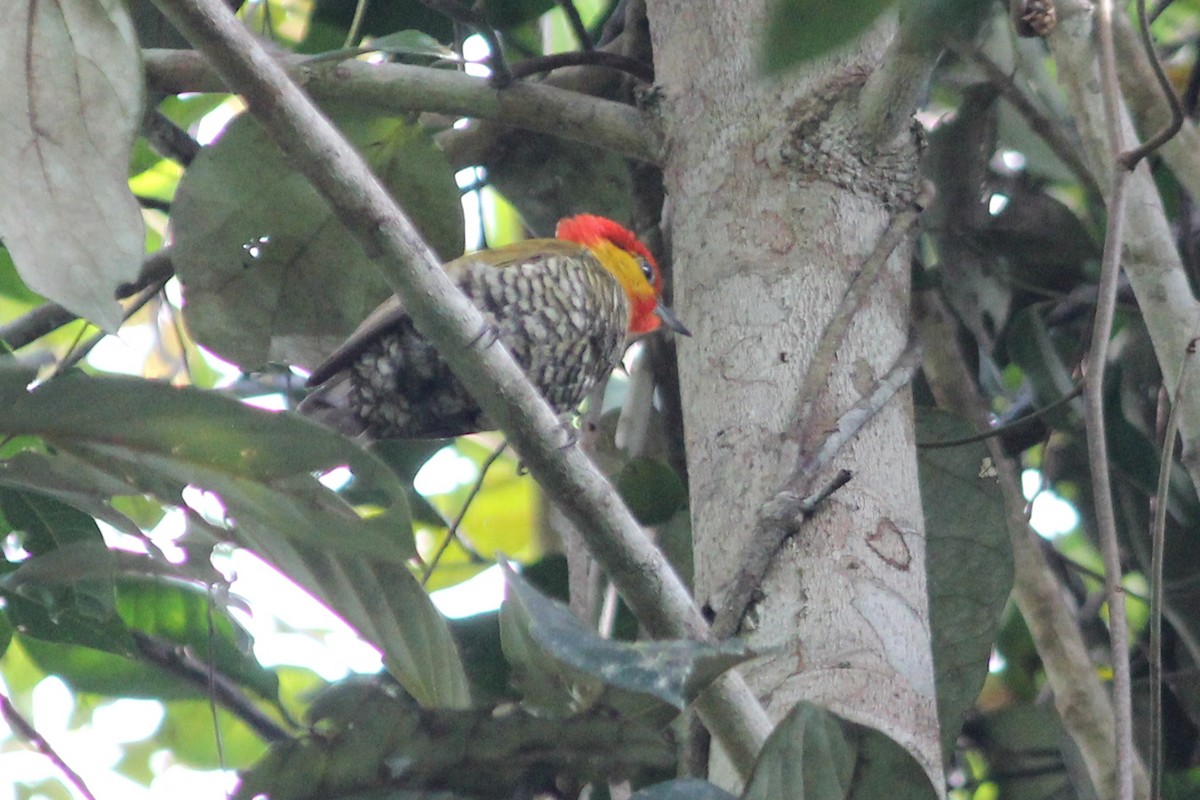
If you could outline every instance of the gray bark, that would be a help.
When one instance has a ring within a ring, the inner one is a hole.
[[[696,556],[697,601],[714,606],[735,572],[761,508],[788,480],[800,451],[815,450],[826,430],[890,368],[907,343],[909,318],[909,253],[904,245],[893,255],[853,323],[828,377],[828,389],[815,408],[814,437],[806,443],[789,438],[803,374],[830,316],[892,215],[911,196],[917,151],[908,136],[887,152],[868,156],[857,143],[857,102],[863,83],[886,49],[891,27],[886,23],[848,50],[775,80],[760,76],[758,49],[766,17],[766,1],[655,0],[648,5],[660,93],[657,100],[666,140],[664,170],[669,199],[665,220],[673,250],[675,306],[695,334],[678,346]],[[923,518],[919,497],[910,398],[902,391],[830,466],[852,470],[854,476],[775,557],[758,601],[741,630],[758,646],[780,649],[743,670],[776,719],[803,698],[887,733],[914,754],[939,789],[942,785],[926,590]]]

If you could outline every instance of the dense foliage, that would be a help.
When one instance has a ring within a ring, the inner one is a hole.
[[[26,26],[25,9],[0,11],[0,49],[29,57],[0,61],[28,78],[0,88],[5,165],[0,166],[0,339],[16,357],[0,359],[0,678],[12,738],[0,744],[0,761],[44,727],[36,708],[54,686],[69,688],[70,723],[57,732],[72,742],[123,698],[160,702],[159,720],[98,765],[59,745],[46,764],[74,766],[99,797],[133,790],[96,775],[106,769],[162,791],[172,770],[244,770],[236,797],[571,797],[633,789],[638,799],[731,797],[684,766],[703,744],[685,709],[720,673],[756,656],[740,643],[638,642],[638,622],[602,580],[571,590],[562,540],[571,533],[496,433],[435,442],[356,443],[287,411],[302,397],[302,374],[391,292],[367,255],[249,113],[188,59],[187,43],[148,0],[64,0]],[[912,257],[917,304],[945,304],[1003,451],[1027,469],[1034,523],[1094,662],[1084,669],[1109,677],[1107,618],[1079,396],[1106,221],[1100,180],[1079,156],[1078,135],[1043,39],[1016,37],[1005,8],[968,0],[902,3],[901,38],[936,63],[920,113],[924,177],[936,189]],[[663,194],[658,170],[622,151],[483,122],[455,124],[502,87],[494,76],[460,99],[436,88],[403,109],[368,96],[345,40],[365,38],[375,59],[458,76],[481,28],[495,34],[516,77],[641,107],[653,106],[649,45],[635,36],[639,2],[485,0],[455,21],[418,2],[371,2],[360,20],[353,0],[269,1],[239,7],[246,25],[272,40],[441,257],[548,231],[558,217],[585,210],[628,222],[652,236]],[[1015,603],[1005,506],[980,441],[935,448],[974,432],[962,419],[935,409],[945,389],[931,372],[915,381],[937,691],[950,790],[958,797],[1088,797],[1093,789],[1048,693],[1042,658]],[[668,345],[649,341],[584,412],[577,435],[683,576],[691,574],[687,489]],[[1150,741],[1146,572],[1167,400],[1159,364],[1136,298],[1123,288],[1106,387],[1109,443],[1133,634],[1134,705],[1140,746]],[[933,796],[912,758],[881,734],[801,703],[774,729],[743,797],[834,797]],[[1200,553],[1200,497],[1178,462],[1167,492],[1163,708],[1164,798],[1200,797]],[[853,39],[889,5],[847,1],[845,16],[821,3],[786,0],[764,40],[764,72],[777,74]],[[350,656],[340,622],[294,637],[296,621],[270,603],[264,561],[333,612],[379,653],[383,671]],[[1154,29],[1190,113],[1196,106],[1200,3],[1175,2]],[[1177,167],[1155,156],[1150,164],[1194,292],[1200,268],[1196,208]],[[500,565],[509,594],[501,609],[448,621],[429,597]],[[557,71],[545,54],[610,46],[624,36],[643,43],[616,66]],[[649,436],[617,435],[622,408],[650,397],[639,380],[659,385]],[[80,787],[48,768],[15,788],[13,797],[79,795]]]

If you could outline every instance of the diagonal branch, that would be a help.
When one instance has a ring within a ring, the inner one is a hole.
[[[353,149],[272,58],[217,0],[157,0],[159,6],[184,34],[213,61],[225,82],[244,96],[248,106],[266,132],[327,201],[341,222],[379,266],[391,286],[401,295],[417,329],[433,343],[490,419],[497,421],[534,477],[579,529],[599,562],[604,565],[645,628],[656,637],[712,638],[707,626],[685,587],[592,462],[578,447],[563,447],[561,423],[503,347],[480,346],[478,332],[486,328],[481,314],[448,279],[435,255]],[[727,673],[697,704],[710,730],[720,738],[743,777],[748,775],[771,723],[738,673]],[[494,100],[522,87],[491,95]]]
[[[95,796],[79,774],[73,770],[43,736],[19,712],[6,695],[0,694],[0,717],[6,721],[14,733],[51,761],[86,800],[96,800]]]

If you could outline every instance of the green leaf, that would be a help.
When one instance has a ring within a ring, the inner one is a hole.
[[[741,800],[775,800],[786,797],[802,800],[828,800],[848,797],[857,757],[857,742],[845,733],[842,722],[834,715],[815,705],[804,701],[798,703],[776,727],[765,743]]]
[[[1013,581],[1013,565],[1003,498],[998,483],[986,470],[989,461],[985,444],[978,442],[951,448],[923,448],[918,451],[920,484],[927,538],[926,565],[939,719],[944,754],[951,753],[964,719],[973,706],[986,677],[992,646]],[[971,426],[953,415],[933,409],[917,408],[917,441],[934,442],[969,437],[973,432]]]
[[[483,0],[482,5],[489,22],[496,28],[506,28],[518,25],[537,18],[555,6],[554,0]]]
[[[639,523],[646,526],[662,525],[672,518],[678,511],[686,506],[687,498],[686,490],[678,475],[666,462],[647,458],[634,458],[625,464],[614,480],[615,487]]]
[[[620,221],[630,219],[633,188],[627,159],[610,151],[548,135],[526,131],[514,130],[500,137],[502,144],[484,158],[489,184],[494,187],[520,211],[521,221],[537,235],[551,236],[559,219],[578,213],[593,213]]]
[[[219,745],[213,722],[213,702],[205,698],[170,701],[166,707],[166,714],[156,740],[179,761],[196,769],[245,769],[262,757],[267,748],[260,737],[245,723],[222,708],[216,707],[216,717],[220,732]]]
[[[418,30],[405,30],[371,39],[370,45],[372,49],[393,54],[406,55],[420,55],[451,60],[461,60],[460,56],[452,49],[442,44],[430,35]]]
[[[254,656],[250,634],[234,618],[218,594],[193,585],[166,582],[162,580],[125,578],[117,583],[118,612],[129,627],[160,640],[186,648],[191,656],[211,665],[221,676],[255,692],[264,699],[278,702],[279,680],[273,672],[262,667]]]
[[[509,592],[501,611],[505,649],[508,654],[510,633],[521,632],[541,653],[533,653],[525,646],[524,667],[536,666],[540,672],[558,672],[563,681],[569,683],[574,676],[581,675],[597,683],[659,699],[681,710],[723,672],[755,656],[744,644],[734,641],[712,644],[684,641],[628,643],[604,639],[584,627],[564,605],[543,597],[502,561]]]
[[[134,692],[141,696],[172,698],[204,695],[204,690],[161,672],[137,659],[141,647],[128,633],[135,630],[171,647],[185,647],[197,658],[211,663],[220,675],[277,703],[278,681],[273,673],[262,668],[252,654],[250,637],[213,595],[175,575],[181,568],[143,556],[105,549],[100,541],[65,544],[51,552],[29,558],[14,571],[0,577],[0,583],[14,619],[26,636],[25,645],[34,659],[45,671],[60,675],[80,691],[123,696]],[[103,606],[69,607],[60,597],[80,594],[88,585],[106,589]],[[36,639],[83,647],[41,645]]]
[[[112,296],[115,287],[138,277],[144,252],[144,233],[141,212],[126,183],[132,143],[143,119],[144,83],[139,49],[129,15],[122,0],[61,0],[49,3],[0,3],[0,75],[0,107],[5,110],[5,124],[0,127],[0,186],[0,234],[26,286],[113,333],[120,324],[123,312]]]
[[[933,800],[937,795],[919,764],[899,745],[878,731],[848,722],[813,704],[801,700],[776,727],[765,743],[741,800],[777,800],[784,797],[799,800],[873,800],[884,796],[893,800]]]
[[[428,595],[405,565],[366,558],[346,557],[279,537],[257,543],[255,549],[285,574],[337,613],[366,640],[381,649],[388,672],[422,705],[463,709],[471,704],[470,691],[460,656],[445,619],[432,603]]]
[[[0,659],[4,656],[12,639],[14,631],[10,621],[8,615],[0,611]]]
[[[1068,769],[1062,749],[1064,742],[1069,741],[1053,705],[1045,707],[1029,704],[1001,710],[983,715],[972,727],[972,737],[984,743],[988,754],[988,770],[997,788],[997,797],[1028,798],[1046,798],[1078,796],[1079,792],[1072,784],[1072,770]]]
[[[189,49],[191,45],[174,27],[158,9],[152,0],[127,0],[141,48],[160,48]]]
[[[43,672],[59,677],[75,691],[113,697],[150,698],[164,700],[203,697],[202,690],[178,677],[130,657],[80,643],[49,640],[36,635],[36,629],[27,634],[20,634],[18,640],[31,659]]]
[[[982,22],[993,9],[992,0],[901,0],[900,26],[899,35],[904,49],[910,52],[920,52],[935,56],[955,40],[972,40]]]
[[[403,2],[374,2],[368,4],[362,21],[361,32],[363,36],[381,36],[396,31],[419,30],[442,42],[453,41],[454,33],[453,24],[448,17],[419,3]],[[357,5],[356,0],[316,0],[310,30],[301,49],[309,53],[327,51],[342,47]],[[527,22],[553,8],[554,0],[483,0],[480,4],[490,24],[496,28],[507,28]]]
[[[122,482],[159,495],[163,501],[179,504],[179,498],[161,495],[186,484],[218,493],[236,524],[305,539],[345,553],[370,553],[374,559],[403,562],[414,554],[403,488],[385,465],[341,436],[294,415],[264,412],[211,392],[170,386],[129,377],[66,375],[25,393],[21,371],[0,369],[0,399],[9,398],[8,406],[0,405],[0,433],[35,434]],[[312,474],[344,465],[391,501],[386,505],[358,512],[316,481]]]
[[[82,460],[61,452],[52,456],[34,451],[22,451],[0,462],[0,485],[14,489],[31,491],[57,499],[123,532],[136,536],[142,535],[141,528],[110,504],[110,498],[137,495],[138,491],[135,487]],[[179,486],[170,496],[176,497],[183,487]]]
[[[892,4],[892,0],[774,0],[764,38],[763,64],[765,72],[776,73],[823,55],[860,35]]]
[[[517,699],[510,688],[510,667],[503,653],[498,611],[490,611],[462,618],[450,619],[448,623],[460,653],[466,674],[470,682],[473,698],[477,706],[492,705]]]
[[[197,341],[231,362],[256,369],[268,361],[312,362],[319,347],[306,348],[291,337],[345,337],[391,292],[373,264],[304,177],[296,172],[249,114],[234,120],[217,142],[200,153],[181,180],[171,218],[176,237],[172,260],[185,291],[189,329]],[[462,252],[464,237],[461,204],[452,169],[428,132],[418,125],[365,108],[335,107],[326,109],[438,253],[448,259]]]
[[[92,576],[69,583],[43,582],[14,586],[14,578],[23,566],[0,561],[0,588],[13,628],[34,637],[83,644],[120,653],[133,652],[132,639],[117,614],[112,574]],[[9,526],[20,534],[20,544],[31,554],[27,561],[31,565],[60,551],[84,546],[105,552],[101,533],[92,518],[56,500],[33,493],[0,488],[0,512]]]
[[[421,3],[395,2],[379,3],[367,3],[360,30],[363,37],[380,36],[403,30],[420,30],[443,42],[451,41],[454,35],[453,24],[450,19]],[[305,53],[320,53],[342,48],[359,0],[315,0],[308,35],[299,49]]]

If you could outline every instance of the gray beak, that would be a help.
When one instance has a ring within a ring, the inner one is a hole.
[[[672,310],[660,302],[657,305],[655,311],[664,326],[679,334],[690,337],[691,333],[678,318]]]

